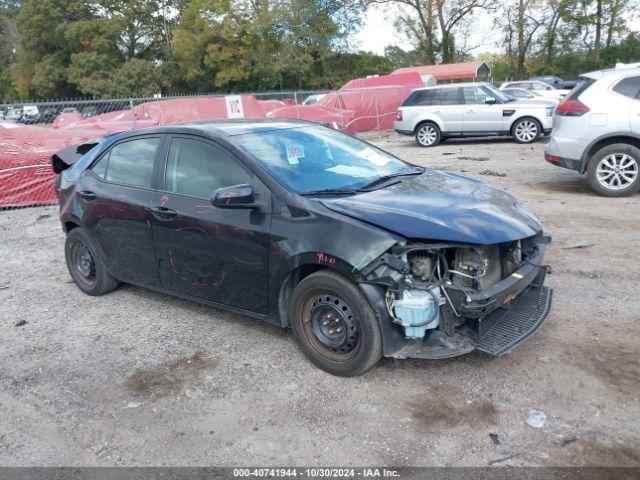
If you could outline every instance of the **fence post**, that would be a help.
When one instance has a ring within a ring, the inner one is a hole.
[[[380,130],[380,119],[379,115],[378,96],[378,89],[374,89],[374,97],[376,116],[376,130]]]
[[[300,119],[299,110],[298,99],[297,95],[297,91],[294,91],[294,102],[296,110],[296,119]]]
[[[134,109],[133,99],[131,98],[129,98],[129,107],[131,112],[132,124],[132,129],[136,129],[136,121]]]
[[[346,127],[344,117],[344,111],[342,101],[340,94],[340,90],[337,90],[338,102],[340,112],[340,116],[342,127],[346,132]]]

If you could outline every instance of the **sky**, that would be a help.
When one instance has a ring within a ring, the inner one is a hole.
[[[353,50],[359,50],[370,51],[383,56],[385,47],[389,45],[395,45],[407,51],[413,48],[405,36],[397,32],[393,25],[393,19],[396,15],[400,6],[392,5],[372,4],[366,10],[362,29],[353,36]],[[493,29],[493,20],[490,15],[478,14],[474,33],[470,38],[468,44],[479,47],[469,52],[473,55],[490,52],[500,52],[498,45],[500,34]],[[629,23],[630,30],[640,31],[640,16],[635,16]]]
[[[366,9],[362,29],[353,36],[355,50],[369,51],[382,55],[386,46],[395,45],[407,51],[413,48],[411,44],[403,34],[396,31],[392,21],[401,7],[393,5],[372,4]],[[474,28],[475,33],[470,36],[469,45],[479,46],[471,52],[474,56],[486,52],[498,52],[496,44],[499,35],[492,30],[493,19],[486,15],[478,15],[478,20]]]

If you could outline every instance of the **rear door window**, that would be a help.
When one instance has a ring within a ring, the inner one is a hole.
[[[160,137],[145,137],[119,143],[112,147],[92,168],[94,174],[107,181],[131,186],[147,188],[151,188],[154,162],[161,139]]]
[[[442,89],[434,90],[435,94],[432,103],[434,105],[455,105],[460,104],[459,93],[459,88],[444,88]]]
[[[614,91],[623,95],[630,98],[635,99],[640,98],[640,76],[635,76],[633,77],[624,78],[613,87]]]
[[[180,137],[174,137],[171,142],[165,174],[165,190],[171,192],[206,199],[210,198],[215,190],[223,187],[247,183],[251,183],[252,177],[239,163],[237,159],[222,149],[208,142],[190,138]]]

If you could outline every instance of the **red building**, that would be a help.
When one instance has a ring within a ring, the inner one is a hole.
[[[439,82],[443,82],[461,80],[488,81],[492,72],[485,62],[481,61],[446,64],[430,65],[407,67],[398,69],[393,72],[395,74],[399,73],[416,72],[423,76],[429,75],[434,77]]]

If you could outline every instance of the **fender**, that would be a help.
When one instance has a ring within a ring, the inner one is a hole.
[[[386,306],[384,287],[369,283],[358,283],[359,286],[374,311],[379,324],[382,337],[383,349],[383,355],[386,357],[394,357],[399,350],[406,345],[407,341],[401,327],[393,323]]]
[[[590,158],[590,154],[589,153],[594,146],[598,143],[611,138],[620,137],[624,137],[631,138],[637,140],[640,144],[640,134],[634,132],[630,131],[620,131],[610,132],[597,137],[587,144],[580,159],[581,165],[580,173],[583,174],[586,172]]]
[[[428,122],[434,123],[438,127],[441,132],[443,132],[443,129],[441,120],[436,118],[437,117],[428,117],[424,116],[422,117],[418,117],[420,118],[416,123],[414,128],[413,131],[415,133],[418,127],[421,123]]]
[[[272,279],[273,284],[270,290],[277,286],[278,290],[277,295],[277,305],[272,305],[270,309],[270,314],[273,319],[278,318],[281,327],[285,328],[290,325],[290,321],[287,315],[290,295],[294,288],[302,279],[310,274],[322,269],[330,269],[340,274],[357,285],[365,279],[356,265],[353,265],[342,259],[320,251],[315,252],[305,252],[288,259],[285,270],[280,270],[276,277]],[[273,309],[277,306],[277,310]]]

